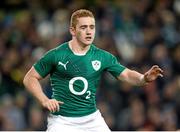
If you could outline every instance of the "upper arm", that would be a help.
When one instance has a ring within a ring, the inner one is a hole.
[[[31,68],[27,73],[24,78],[24,82],[26,80],[28,80],[28,78],[36,78],[37,80],[41,80],[42,79],[41,75],[37,72],[33,66]]]
[[[52,71],[56,63],[55,60],[55,50],[51,50],[49,51],[40,59],[36,62],[33,66],[36,71],[37,72],[38,72],[40,76],[44,78],[46,76]]]
[[[105,70],[112,74],[114,77],[117,77],[127,68],[125,67],[119,63],[117,59],[114,55],[110,54],[108,54],[103,58],[107,58],[105,59],[106,61],[106,69]]]

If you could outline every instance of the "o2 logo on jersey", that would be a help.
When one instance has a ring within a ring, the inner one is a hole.
[[[101,66],[101,62],[97,60],[91,62],[94,70],[98,71],[99,70]]]
[[[87,93],[87,96],[84,98],[89,99],[90,98],[91,92],[88,90],[87,92],[88,86],[88,81],[83,77],[76,77],[72,78],[69,82],[69,86],[70,92],[76,95],[82,95],[86,93]],[[84,83],[84,87],[82,91],[75,91],[73,85],[75,81],[78,81],[76,80],[80,80]]]

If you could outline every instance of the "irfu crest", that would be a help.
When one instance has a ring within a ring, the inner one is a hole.
[[[101,66],[101,62],[97,60],[93,61],[92,60],[92,65],[94,70],[98,71],[99,70]]]

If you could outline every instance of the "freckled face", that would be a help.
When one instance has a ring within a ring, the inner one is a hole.
[[[91,17],[82,17],[77,19],[78,21],[76,27],[74,31],[74,35],[79,43],[83,44],[84,45],[89,45],[93,42],[95,35],[95,19]]]

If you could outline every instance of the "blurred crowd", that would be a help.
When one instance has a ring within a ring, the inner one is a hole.
[[[177,95],[180,94],[180,1],[178,0],[84,0],[8,0],[1,1],[0,10],[0,101],[0,130],[46,130],[48,111],[42,108],[39,104],[25,89],[22,83],[23,77],[33,64],[36,61],[48,50],[72,38],[69,33],[69,24],[71,13],[77,9],[83,8],[90,9],[94,14],[96,18],[96,34],[95,43],[98,47],[108,51],[115,55],[121,64],[129,68],[143,73],[149,69],[152,65],[157,64],[164,70],[164,77],[160,78],[146,86],[142,87],[135,87],[123,82],[119,82],[107,73],[103,74],[98,90],[97,97],[97,106],[101,111],[109,127],[113,130],[169,130],[175,130],[180,129],[180,96]],[[41,81],[44,92],[51,98],[51,88],[47,77]]]

